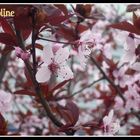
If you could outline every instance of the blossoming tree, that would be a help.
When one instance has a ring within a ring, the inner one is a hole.
[[[8,9],[15,11],[15,17],[0,17],[0,25],[1,29],[0,36],[0,122],[0,134],[3,135],[140,135],[140,43],[140,28],[139,5],[126,5],[122,4],[124,10],[120,14],[116,5],[109,4],[104,7],[99,4],[78,4],[74,5],[66,4],[47,4],[43,5],[1,5],[1,9],[4,6]]]

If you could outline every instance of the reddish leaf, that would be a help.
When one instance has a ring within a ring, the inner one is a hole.
[[[70,41],[75,41],[76,39],[76,35],[74,30],[66,26],[61,26],[57,32],[56,33],[61,36]]]
[[[2,115],[1,113],[0,115],[0,135],[6,135],[7,133],[7,124],[3,116]]]
[[[22,32],[23,39],[26,40],[29,36],[31,33],[31,29],[26,29],[28,30],[24,30],[20,31]]]
[[[35,44],[35,48],[37,48],[41,50],[43,50],[43,46],[37,43]],[[26,48],[27,50],[32,48],[32,47],[31,43],[30,45],[26,46]]]
[[[69,100],[69,102],[68,100],[65,108],[70,111],[73,119],[71,123],[74,125],[75,125],[78,120],[79,116],[79,109],[75,103]]]
[[[61,110],[62,116],[64,119],[66,123],[66,125],[70,125],[69,126],[73,124],[74,120],[73,122],[73,117],[71,111],[67,110]]]
[[[59,25],[70,17],[71,16],[62,16],[64,15],[57,16],[54,15],[47,17],[48,22],[52,25],[54,26],[58,26]]]
[[[67,101],[66,106],[64,107],[59,106],[61,107],[58,106],[59,108],[59,112],[62,117],[63,117],[66,122],[66,125],[69,126],[74,126],[78,120],[79,116],[79,109],[76,104],[71,101]]]
[[[113,28],[122,30],[126,31],[137,34],[139,35],[140,33],[140,31],[137,30],[134,25],[131,24],[125,21],[123,21],[123,22],[112,24],[107,27],[112,27]]]
[[[49,91],[49,85],[43,84],[40,85],[41,89],[41,90],[47,100],[49,100],[52,96],[52,95]]]
[[[140,5],[132,4],[130,5],[128,5],[126,11],[128,12],[137,11],[135,10],[140,9]]]
[[[59,25],[64,21],[71,17],[72,15],[73,14],[68,15],[67,12],[67,11],[66,7],[62,5],[58,5],[58,7],[51,5],[46,5],[48,6],[44,6],[46,7],[45,10],[47,14],[47,18],[46,18],[49,23],[54,26],[58,26]],[[65,15],[62,13],[64,11]],[[63,11],[61,11],[62,9]]]
[[[139,28],[140,22],[140,17],[138,17],[133,11],[133,23],[137,30],[140,31],[140,26]]]
[[[33,91],[23,90],[18,90],[20,91],[15,91],[14,94],[24,95],[35,96],[36,96],[34,92]]]
[[[61,10],[60,9],[53,5],[44,5],[40,7],[46,12],[47,16],[52,16],[53,15],[57,16],[61,15]]]
[[[0,42],[7,45],[8,46],[17,46],[17,44],[16,40],[11,34],[5,33],[0,33]]]
[[[87,30],[89,27],[81,24],[78,26],[78,32],[81,33]]]
[[[66,80],[58,84],[52,89],[49,91],[52,93],[56,90],[62,87],[68,82],[71,80],[69,79],[70,80]]]
[[[131,128],[130,135],[140,135],[140,126],[136,125],[135,126],[132,130]]]
[[[89,121],[81,125],[84,127],[88,127],[99,128],[99,123],[95,121]]]
[[[6,55],[15,49],[13,48],[15,47],[9,46],[5,46],[5,47],[2,51],[2,55]]]
[[[90,14],[92,6],[91,4],[84,4],[86,5],[81,4],[77,4],[76,7],[76,12],[77,12],[84,17],[88,17]]]
[[[5,18],[1,17],[0,18],[0,22],[3,29],[5,33],[7,33],[13,36],[15,36],[15,34],[12,28],[11,29],[11,25],[9,25],[9,24],[6,20]]]
[[[14,24],[16,28],[17,29],[21,31],[21,30],[25,30],[33,28],[32,27],[32,23],[31,25],[32,21],[31,23],[31,17],[29,16],[30,14],[30,10],[31,10],[29,6],[27,7],[21,6],[23,7],[18,7],[16,10],[16,14],[14,18]]]
[[[68,15],[68,11],[66,6],[63,4],[55,4],[55,7],[59,8],[65,15]]]

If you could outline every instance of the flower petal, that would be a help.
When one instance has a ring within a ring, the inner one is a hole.
[[[126,43],[124,49],[127,50],[132,51],[130,52],[135,52],[135,40],[131,37],[128,36],[126,39]]]
[[[41,66],[41,67],[36,74],[36,79],[39,83],[43,83],[48,81],[49,80],[51,75],[51,71],[49,70],[47,66]]]
[[[133,64],[131,68],[134,70],[139,71],[140,71],[140,62],[137,62]]]
[[[66,48],[61,48],[56,52],[55,57],[55,63],[56,61],[59,65],[60,64],[66,61],[68,58],[70,54],[69,50]]]
[[[51,63],[53,58],[54,58],[54,55],[52,50],[53,44],[52,43],[48,43],[48,46],[44,47],[43,49],[43,53],[42,57],[44,62],[48,64],[50,64]]]
[[[114,112],[115,111],[111,110],[108,115],[109,116],[105,116],[103,119],[104,125],[106,126],[111,124],[113,118]]]
[[[66,65],[61,67],[60,68],[57,73],[59,78],[63,79],[64,80],[72,79],[73,77],[73,73],[69,67],[69,66]]]
[[[113,76],[116,78],[118,78],[119,75],[118,70],[114,70],[113,72]]]
[[[111,110],[109,113],[108,118],[109,116],[110,122],[111,122],[113,118],[114,112],[114,110]]]

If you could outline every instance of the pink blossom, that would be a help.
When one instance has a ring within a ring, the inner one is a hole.
[[[129,84],[128,89],[124,94],[125,100],[126,98],[126,103],[125,107],[127,111],[132,110],[130,109],[135,109],[136,110],[140,109],[140,95],[138,94],[137,87],[135,86],[130,86]]]
[[[123,108],[124,103],[122,99],[123,98],[121,98],[118,96],[116,96],[114,100],[115,102],[114,108],[117,110],[121,110],[119,109]]]
[[[126,70],[127,70],[127,66],[124,66],[122,67],[118,70],[114,70],[113,73],[114,78],[115,76],[115,81],[114,81],[116,85],[118,85],[123,88],[129,83],[129,76],[125,74]],[[127,81],[128,81],[128,82],[127,83]]]
[[[53,53],[55,54],[63,45],[59,43],[55,43],[53,47],[52,48]]]
[[[81,66],[85,69],[86,63],[87,63],[87,59],[91,52],[89,48],[87,48],[89,47],[85,45],[81,45],[80,47],[79,45],[78,51],[78,55],[77,56]]]
[[[102,40],[103,42],[101,43],[101,42],[99,44],[96,44],[96,46],[94,47],[94,50],[97,50],[102,52],[104,56],[106,56],[106,58],[111,59],[112,58],[111,47],[112,44],[111,43],[106,43],[104,42],[105,40]],[[103,44],[102,43],[103,43]],[[104,43],[105,43],[105,44]],[[104,45],[103,45],[104,44]]]
[[[12,104],[11,105],[12,101],[12,95],[9,93],[2,90],[0,90],[0,113],[4,113],[11,110]]]
[[[15,52],[17,57],[22,58],[20,59],[25,60],[29,59],[30,55],[29,53],[24,51],[20,48],[19,47],[15,47]]]
[[[62,47],[58,49],[56,53],[54,53],[52,47],[53,47],[53,43],[50,43],[48,46],[44,47],[43,51],[43,55],[42,58],[44,63],[41,66],[38,70],[37,75],[36,73],[36,77],[37,81],[41,83],[46,82],[50,79],[51,75],[53,74],[57,76],[63,80],[65,80],[72,79],[73,77],[73,73],[67,64],[68,63],[66,63],[69,57],[70,52],[69,51],[67,48],[62,48]]]
[[[114,113],[114,110],[111,110],[108,115],[103,118],[104,128],[104,130],[105,134],[109,135],[113,135],[117,133],[119,131],[120,127],[120,123],[118,119],[115,120],[113,117]]]
[[[121,63],[127,62],[128,63],[133,64],[136,60],[137,59],[136,50],[137,46],[140,44],[140,40],[136,38],[136,34],[135,36],[130,34],[129,34],[126,39],[126,41],[124,47],[125,51],[123,56],[121,60],[122,62]]]
[[[134,63],[131,67],[131,69],[138,71],[140,71],[140,62],[138,62]]]
[[[124,47],[125,51],[123,56],[122,59],[123,62],[130,62],[131,65],[134,61],[135,63],[136,57],[135,51],[136,47],[136,46],[134,38],[130,37],[132,36],[127,36],[126,41],[126,43]]]
[[[91,52],[91,48],[95,45],[95,40],[97,37],[95,39],[95,37],[91,31],[92,30],[88,30],[84,32],[83,32],[80,37],[80,40],[78,42],[78,53],[77,57],[79,61],[81,66],[82,66],[82,67],[84,70],[87,62],[87,59]]]
[[[20,56],[23,51],[21,48],[17,47],[15,47],[16,56],[19,57],[20,57]]]

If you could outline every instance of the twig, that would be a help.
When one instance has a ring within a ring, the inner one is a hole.
[[[104,79],[104,77],[103,77],[99,79],[95,81],[94,81],[88,85],[79,90],[72,94],[68,96],[62,96],[55,99],[57,101],[62,99],[66,99],[71,98],[76,95],[80,93],[84,90],[92,86],[96,83]]]
[[[35,76],[36,72],[36,53],[35,44],[36,38],[35,25],[36,24],[35,19],[35,11],[36,13],[35,9],[33,9],[32,14],[32,52],[33,66],[33,71]]]
[[[39,39],[52,42],[64,44],[69,45],[69,44],[74,45],[76,43],[72,42],[64,42],[60,41],[52,40],[45,38],[39,37],[36,39]]]
[[[104,77],[103,77],[99,79],[95,81],[94,81],[88,85],[84,87],[78,91],[77,91],[71,95],[72,97],[86,89],[91,87],[92,86],[96,83],[104,79]]]
[[[114,88],[118,94],[122,99],[125,103],[125,99],[122,94],[120,90],[108,76],[107,76],[98,63],[93,57],[90,57],[92,62],[93,62],[103,75],[103,76]]]

